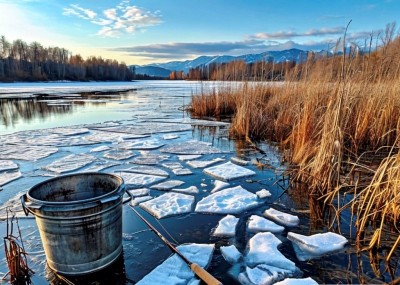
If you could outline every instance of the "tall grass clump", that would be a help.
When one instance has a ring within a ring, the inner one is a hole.
[[[339,222],[339,214],[345,209],[351,209],[356,218],[357,238],[360,242],[369,241],[368,248],[379,247],[384,225],[388,225],[399,234],[400,203],[399,199],[400,171],[399,139],[400,135],[400,38],[394,36],[395,24],[389,24],[384,32],[365,41],[367,44],[363,51],[357,46],[353,45],[348,46],[344,41],[339,41],[337,45],[347,47],[342,54],[337,53],[324,57],[318,57],[310,52],[307,61],[295,66],[286,76],[285,81],[280,84],[247,82],[238,88],[195,96],[194,100],[210,99],[215,96],[232,103],[233,116],[231,130],[232,135],[244,137],[251,140],[265,139],[279,142],[287,155],[286,159],[294,166],[294,180],[307,183],[310,196],[322,202],[325,208],[335,215],[330,225]],[[340,197],[345,193],[350,193],[353,197],[350,202],[342,203]],[[392,244],[389,258],[396,246],[400,244],[400,238]],[[374,41],[380,45],[373,51],[372,46]],[[211,105],[210,109],[215,110],[217,105]]]

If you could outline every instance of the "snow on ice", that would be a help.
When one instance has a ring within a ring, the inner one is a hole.
[[[174,254],[157,267],[137,283],[137,285],[147,285],[162,284],[175,285],[190,284],[194,285],[197,279],[194,274],[185,262],[176,254]],[[208,266],[211,260],[214,249],[214,244],[185,244],[177,247],[180,253],[184,255],[188,260],[204,268]]]
[[[0,173],[0,186],[2,186],[21,177],[22,175],[20,171],[15,171],[11,172],[4,172]]]
[[[249,161],[244,160],[238,157],[231,157],[230,159],[233,163],[237,164],[242,165],[244,166],[249,164]]]
[[[178,180],[171,180],[167,181],[154,185],[150,187],[151,189],[162,190],[169,190],[176,187],[180,186],[185,183],[185,182]]]
[[[112,150],[107,152],[103,154],[103,156],[110,159],[117,160],[125,160],[130,158],[134,156],[135,155],[132,151],[128,150]]]
[[[275,285],[318,285],[318,283],[310,277],[306,278],[287,278],[282,281],[276,282]]]
[[[97,147],[96,147],[90,150],[90,153],[97,152],[107,151],[111,149],[109,146],[102,145]]]
[[[241,254],[234,245],[229,245],[231,246],[221,246],[220,249],[221,253],[224,258],[228,263],[233,264],[238,262],[242,255]]]
[[[166,177],[153,175],[134,173],[124,172],[114,171],[123,178],[126,186],[128,188],[138,188],[155,183],[160,182],[168,178],[166,178]]]
[[[54,172],[59,173],[63,173],[73,171],[81,168],[91,163],[97,159],[93,156],[88,154],[72,154],[57,160],[56,160],[43,168],[45,169]]]
[[[219,221],[218,225],[213,234],[215,236],[225,236],[234,237],[236,232],[236,227],[239,220],[239,218],[237,218],[232,215],[227,215]]]
[[[197,194],[199,193],[199,189],[195,186],[190,186],[186,188],[174,188],[170,191],[181,193],[188,194]]]
[[[229,183],[218,180],[215,180],[214,183],[214,187],[211,191],[210,193],[212,194],[221,190],[231,185]]]
[[[216,163],[224,161],[224,159],[222,158],[216,158],[212,160],[193,160],[187,161],[187,164],[192,167],[195,168],[202,168],[207,167]]]
[[[245,210],[259,205],[257,195],[254,194],[246,190],[240,186],[236,186],[236,187],[224,189],[208,196],[199,201],[196,206],[196,212],[210,213],[229,214],[237,214],[242,212]]]
[[[346,238],[338,234],[332,232],[328,232],[319,234],[315,234],[310,236],[306,236],[299,234],[289,232],[287,237],[292,243],[296,253],[297,258],[301,261],[318,258],[326,254],[338,251],[344,248],[345,244],[349,241]]]
[[[150,200],[154,198],[153,197],[148,195],[146,196],[142,196],[133,198],[130,203],[132,207],[133,206],[136,206],[141,204],[142,203]]]
[[[238,165],[231,163],[233,162],[228,162],[223,164],[222,164],[204,169],[205,173],[218,179],[224,180],[226,181],[238,178],[250,176],[257,174],[253,171]]]
[[[163,139],[166,140],[170,140],[174,139],[179,138],[179,135],[173,134],[165,134],[164,136],[163,134]]]
[[[203,155],[178,155],[178,159],[182,161],[192,160],[200,158]]]
[[[168,163],[163,163],[162,166],[164,167],[172,170],[175,169],[183,168],[182,164],[178,162],[166,162]]]
[[[282,225],[291,227],[292,226],[297,226],[299,223],[299,218],[296,216],[286,213],[271,208],[266,210],[265,209],[264,216],[265,216],[270,219],[277,222]]]
[[[152,150],[157,149],[165,145],[156,140],[138,140],[140,141],[130,142],[124,142],[119,144],[118,147],[121,148],[126,149],[145,150]]]
[[[11,145],[4,145],[0,147],[0,159],[13,159],[20,160],[35,161],[49,156],[54,153],[58,152],[58,148],[54,147],[40,146],[35,146],[17,145],[19,146]]]
[[[265,189],[261,189],[261,190],[256,192],[256,195],[261,199],[262,199],[272,196],[272,195],[269,191]]]
[[[17,164],[10,160],[0,160],[0,172],[11,170],[15,170],[19,168],[19,166]]]
[[[133,189],[126,191],[128,192],[130,196],[135,197],[145,196],[149,195],[150,191],[148,188],[142,188],[138,189]]]
[[[244,272],[240,273],[238,279],[241,284],[248,285],[264,285],[277,284],[276,281],[282,280],[287,277],[290,277],[300,275],[300,272],[296,271],[296,272],[264,264],[260,264],[253,268],[247,266]]]
[[[187,141],[175,144],[172,144],[163,148],[160,152],[168,153],[184,155],[193,154],[191,155],[209,154],[214,154],[223,152],[219,149],[214,147],[209,143],[204,142],[195,140],[190,140],[188,141]]]
[[[282,232],[285,228],[275,223],[257,215],[253,215],[249,218],[248,223],[248,227],[249,231],[253,232],[268,231],[266,232],[278,233]]]
[[[172,171],[175,175],[179,176],[188,175],[192,174],[192,171],[190,169],[184,168],[175,168],[177,169],[172,169]]]
[[[160,176],[169,177],[169,176],[168,172],[165,171],[156,167],[145,165],[137,165],[123,170],[126,172],[129,172],[136,173],[153,175]]]
[[[130,162],[133,163],[143,165],[157,165],[161,162],[169,158],[169,156],[165,155],[152,154],[145,152],[143,152],[141,156],[133,158]]]
[[[140,208],[141,207],[154,216],[159,219],[170,216],[182,214],[191,212],[192,206],[194,202],[194,197],[190,195],[187,195],[179,193],[175,193],[169,192],[155,198],[149,201],[140,204]]]

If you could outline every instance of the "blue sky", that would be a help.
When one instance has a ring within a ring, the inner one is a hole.
[[[54,46],[65,47],[74,54],[80,54],[85,57],[92,55],[116,59],[131,64],[141,64],[179,60],[192,59],[200,55],[237,55],[292,48],[298,48],[306,50],[318,50],[333,46],[343,34],[345,26],[351,20],[347,39],[362,45],[365,39],[373,32],[377,35],[389,22],[399,22],[400,12],[400,0],[343,0],[333,1],[311,0],[242,0],[116,0],[0,0],[0,35],[4,35],[10,41],[21,38],[27,42],[37,41],[46,46]]]

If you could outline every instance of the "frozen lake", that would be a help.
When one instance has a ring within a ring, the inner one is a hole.
[[[241,141],[230,140],[228,136],[229,123],[191,119],[185,110],[193,95],[205,88],[212,88],[221,83],[209,83],[174,81],[141,81],[128,83],[36,83],[0,84],[0,219],[0,233],[6,236],[6,209],[10,209],[18,215],[30,267],[37,273],[32,277],[34,284],[49,284],[56,278],[46,267],[46,260],[35,221],[32,216],[24,217],[18,197],[39,182],[60,174],[88,171],[115,173],[122,176],[134,199],[131,203],[158,229],[177,244],[188,244],[181,249],[208,265],[208,270],[225,284],[269,284],[288,278],[312,278],[319,283],[357,283],[360,279],[378,281],[370,274],[361,272],[357,277],[359,263],[356,254],[349,247],[345,238],[334,234],[308,237],[312,234],[323,232],[324,228],[310,228],[307,200],[303,197],[296,200],[287,189],[288,181],[284,178],[280,154],[275,146],[266,144],[258,145],[262,152]],[[123,210],[123,256],[107,271],[74,282],[78,284],[153,284],[160,278],[167,284],[187,284],[193,281],[191,276],[175,268],[178,263],[170,259],[171,252],[139,219],[125,203]],[[0,272],[7,273],[4,249],[0,249]],[[350,267],[352,274],[342,275]],[[166,277],[176,269],[176,275]],[[371,269],[366,263],[366,272]]]

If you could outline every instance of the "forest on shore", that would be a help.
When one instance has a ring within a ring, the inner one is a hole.
[[[4,36],[0,36],[0,82],[29,81],[56,81],[60,80],[83,81],[128,81],[134,79],[134,73],[125,63],[121,63],[116,60],[93,56],[83,59],[81,55],[73,55],[68,49],[57,47],[45,47],[38,42],[33,42],[29,44],[20,39],[9,42]]]

